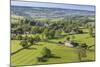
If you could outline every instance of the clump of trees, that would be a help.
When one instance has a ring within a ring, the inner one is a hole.
[[[91,25],[89,28],[89,34],[92,38],[94,36],[93,31],[93,27]]]
[[[11,28],[12,26],[11,31],[11,33],[14,34],[16,34],[16,36],[12,36],[11,39],[23,40],[22,39],[24,38],[19,34],[34,34],[32,35],[36,34],[40,34],[41,36],[40,40],[39,38],[37,35],[36,38],[39,39],[38,41],[43,40],[52,39],[56,37],[60,37],[62,34],[62,32],[67,33],[74,32],[76,34],[81,34],[84,32],[80,29],[81,25],[83,28],[85,24],[87,24],[89,19],[87,17],[83,16],[67,16],[69,17],[65,17],[60,19],[54,19],[56,20],[52,19],[43,19],[43,21],[39,20],[25,18],[19,19],[18,20],[16,23],[11,23]],[[90,27],[90,31],[89,34],[92,35],[93,31]]]
[[[82,33],[84,32],[80,29],[78,28],[83,25],[81,25],[81,24],[85,24],[83,23],[80,24],[80,22],[81,21],[76,21],[80,19],[73,19],[73,17],[65,17],[67,18],[60,19],[56,21],[51,22],[53,21],[48,19],[48,21],[46,20],[42,21],[34,20],[30,19],[32,20],[26,18],[20,19],[18,19],[18,23],[11,23],[12,28],[11,31],[12,34],[45,34],[46,37],[52,39],[50,38],[59,37],[60,36],[62,32],[64,32],[68,33],[72,31],[73,31],[77,33]]]
[[[81,63],[82,59],[82,58],[87,57],[87,51],[88,45],[86,43],[82,43],[79,47],[78,45],[77,51],[78,49],[78,58]]]
[[[82,43],[81,46],[82,48],[87,49],[88,47],[88,45],[86,43]]]
[[[22,40],[23,37],[19,34],[16,36],[16,40]]]
[[[78,48],[78,58],[81,63],[82,59],[82,58],[87,57],[87,54],[86,49],[82,48]]]
[[[47,61],[52,55],[51,50],[46,47],[45,47],[41,50],[41,54],[40,57],[37,58],[38,61],[41,62]]]
[[[69,41],[70,41],[70,37],[67,37],[66,40]]]
[[[28,48],[30,46],[36,44],[39,40],[40,42],[40,37],[38,36],[33,37],[29,37],[26,35],[27,36],[23,37],[20,43],[20,45],[24,48]]]
[[[29,48],[29,45],[27,41],[25,40],[24,40],[20,42],[20,45],[24,48]]]
[[[42,56],[44,57],[48,57],[48,59],[51,55],[51,50],[46,47],[44,47],[41,52]]]
[[[30,44],[31,45],[36,44],[34,42],[34,38],[30,37],[28,37],[28,41]]]

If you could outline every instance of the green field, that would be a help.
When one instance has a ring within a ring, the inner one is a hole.
[[[58,6],[62,6],[58,8],[49,6],[51,7],[49,8],[48,6],[44,7],[43,7],[39,5],[36,5],[40,7],[37,7],[33,5],[32,4],[32,8],[31,5],[27,7],[27,3],[25,6],[13,5],[11,7],[11,56],[11,66],[15,67],[18,66],[25,66],[45,64],[56,64],[65,63],[84,62],[95,61],[95,11],[90,10],[94,8],[94,7],[94,6],[83,6],[87,8],[86,9],[85,8],[79,9],[79,7],[81,8],[81,5],[77,5],[74,9],[70,8],[72,9],[67,8],[68,6],[66,5],[65,4],[63,8],[63,4],[62,4]],[[53,3],[52,6],[54,6]],[[38,4],[37,2],[36,4]],[[45,5],[47,5],[46,3]],[[78,10],[77,8],[78,6]],[[88,8],[89,7],[90,7],[89,9]]]
[[[79,62],[77,50],[77,48],[65,47],[67,46],[59,45],[58,43],[59,41],[63,41],[67,38],[65,37],[73,37],[73,35],[63,34],[64,36],[60,38],[48,40],[49,41],[38,42],[37,45],[33,45],[28,49],[24,49],[20,51],[15,54],[11,55],[11,64],[12,66],[29,65],[43,64],[47,64],[62,63],[77,62]],[[74,36],[75,38],[73,39],[80,43],[85,43],[90,46],[95,44],[94,38],[89,36],[89,34],[86,33],[82,34],[75,34]],[[50,58],[49,57],[48,61],[44,62],[38,62],[36,58],[39,56],[41,51],[43,47],[45,47],[49,48],[52,52],[52,54],[55,56]],[[87,57],[83,58],[82,57],[82,61],[94,61],[95,59],[95,55],[94,57],[95,53],[95,47],[91,47],[93,48],[91,50],[87,50]],[[22,48],[19,44],[21,42],[18,40],[11,40],[11,53],[17,51]]]

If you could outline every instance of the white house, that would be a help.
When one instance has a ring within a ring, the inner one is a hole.
[[[74,45],[70,43],[72,42],[70,41],[66,41],[65,40],[64,45],[70,47],[74,47]]]

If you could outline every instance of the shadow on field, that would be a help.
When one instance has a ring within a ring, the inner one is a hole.
[[[26,49],[31,50],[35,49],[36,50],[38,48],[28,48]]]
[[[30,47],[31,45],[28,47],[30,48],[22,48],[10,54],[13,55],[23,50],[24,49],[31,50],[35,49],[36,50],[38,48],[32,48]]]
[[[62,57],[56,56],[54,55],[56,54],[53,54],[49,57],[52,58],[60,59]]]
[[[88,59],[86,60],[81,60],[81,62],[91,62],[95,60]]]
[[[19,52],[25,48],[22,48],[10,54],[13,55]]]

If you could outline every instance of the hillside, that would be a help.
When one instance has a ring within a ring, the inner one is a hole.
[[[68,16],[92,16],[96,13],[94,11],[80,10],[75,9],[77,10],[74,9],[67,9],[57,8],[53,8],[39,7],[33,7],[19,6],[11,6],[11,15],[24,16],[24,17],[35,18],[47,18],[51,19],[58,18],[62,18]]]

